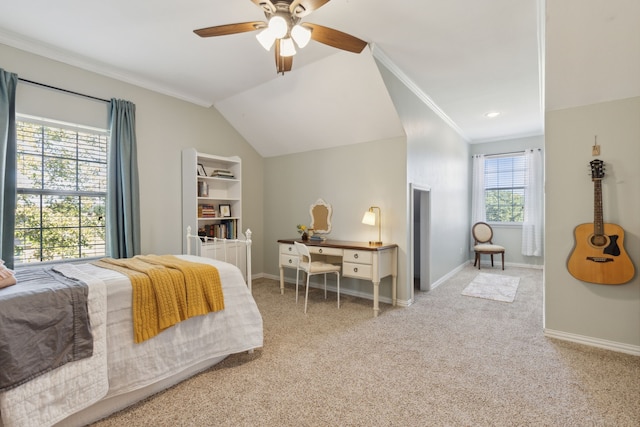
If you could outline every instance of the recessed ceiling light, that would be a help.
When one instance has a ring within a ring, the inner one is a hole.
[[[489,118],[493,118],[497,117],[501,115],[501,113],[497,111],[492,111],[484,114],[485,117]]]

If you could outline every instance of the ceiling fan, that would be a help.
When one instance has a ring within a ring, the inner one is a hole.
[[[331,0],[250,0],[255,4],[263,9],[268,22],[257,21],[229,24],[198,29],[193,32],[202,37],[210,37],[262,30],[256,37],[262,46],[268,51],[275,43],[275,57],[277,72],[283,74],[292,69],[293,56],[296,52],[294,42],[300,48],[306,46],[310,39],[340,49],[356,53],[360,53],[367,44],[367,42],[340,31],[308,22],[300,23],[301,19]]]

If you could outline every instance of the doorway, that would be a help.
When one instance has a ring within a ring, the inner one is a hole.
[[[412,288],[412,301],[415,290],[422,291],[426,291],[430,290],[430,212],[431,205],[430,198],[430,188],[418,186],[414,184],[410,184],[410,200],[412,217],[410,221],[411,231],[411,247],[412,251],[411,260],[411,272],[414,284]]]

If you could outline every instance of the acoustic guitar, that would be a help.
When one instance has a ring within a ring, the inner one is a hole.
[[[594,224],[588,223],[578,225],[574,230],[575,244],[567,264],[567,268],[572,276],[583,281],[597,284],[612,285],[624,284],[632,279],[635,273],[634,266],[624,248],[624,231],[619,225],[603,222],[602,193],[601,181],[604,177],[604,162],[596,159],[590,162],[592,179],[594,186]]]

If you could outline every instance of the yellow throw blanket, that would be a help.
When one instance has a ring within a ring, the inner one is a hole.
[[[134,327],[134,341],[138,343],[156,336],[163,330],[191,317],[202,315],[224,309],[224,299],[218,269],[210,265],[185,261],[171,255],[145,255],[132,258],[122,259],[104,258],[93,263],[97,266],[117,271],[127,276],[131,281],[133,292],[132,310]]]

